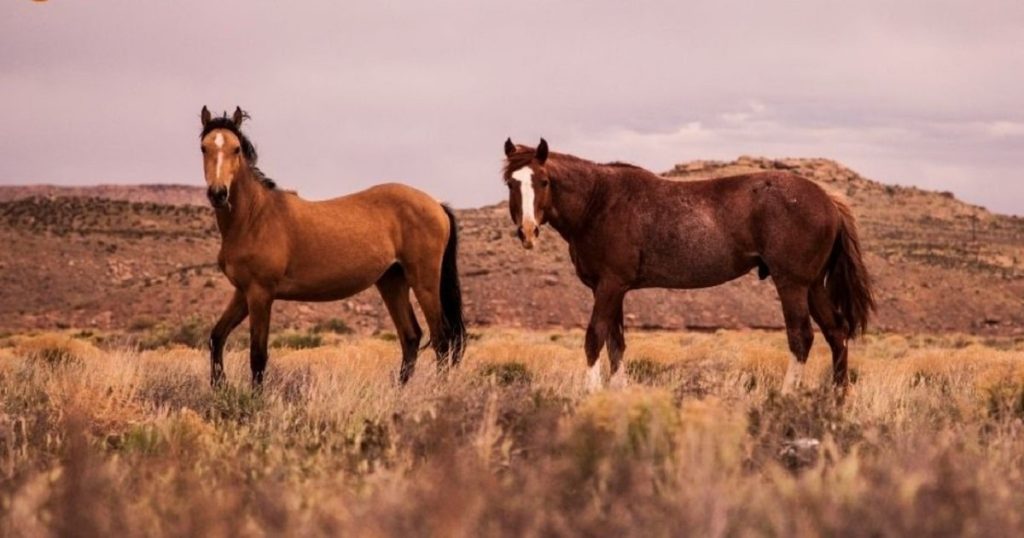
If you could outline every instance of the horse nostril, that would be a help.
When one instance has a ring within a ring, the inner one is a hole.
[[[540,229],[539,225],[538,227],[533,228],[533,233],[534,237],[539,237]]]
[[[222,205],[226,202],[228,195],[227,189],[222,187],[220,188],[216,188],[210,187],[207,193],[208,198],[213,205],[218,206]]]
[[[521,226],[517,228],[516,233],[516,237],[521,240],[525,240],[526,236],[524,232],[522,227]]]

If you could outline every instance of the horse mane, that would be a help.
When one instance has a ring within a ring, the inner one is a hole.
[[[269,190],[273,190],[277,188],[276,182],[264,174],[257,166],[258,156],[255,146],[251,142],[234,122],[226,113],[223,116],[210,119],[203,127],[200,136],[201,141],[208,134],[214,130],[219,129],[224,129],[229,131],[239,139],[241,146],[241,151],[254,175],[263,186]],[[244,112],[242,118],[249,118],[248,114]]]
[[[648,174],[655,175],[651,172],[639,166],[629,163],[618,161],[606,163],[597,163],[583,158],[568,154],[550,152],[544,165],[554,173],[574,171],[585,171],[592,172],[596,168],[613,168],[634,170]],[[528,164],[535,158],[535,148],[517,145],[516,151],[507,157],[503,171],[504,177],[508,177],[510,173]]]

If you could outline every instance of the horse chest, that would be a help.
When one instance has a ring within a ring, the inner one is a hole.
[[[596,285],[598,274],[594,265],[588,262],[588,260],[581,259],[579,251],[571,242],[569,248],[570,259],[578,277],[586,286],[592,288]]]
[[[218,265],[223,273],[236,288],[245,288],[255,281],[267,285],[273,285],[283,272],[271,258],[255,254],[238,252],[229,253],[222,250],[218,257]]]
[[[218,265],[221,271],[236,288],[241,287],[239,267],[237,264],[229,263],[223,255],[218,256]]]

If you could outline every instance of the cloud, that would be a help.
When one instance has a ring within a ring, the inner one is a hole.
[[[658,170],[693,158],[730,158],[740,154],[825,156],[840,159],[875,178],[941,188],[1004,211],[1024,212],[1024,197],[1016,197],[1024,108],[1024,3],[998,0],[981,4],[946,0],[860,3],[808,0],[783,3],[653,1],[628,7],[612,0],[498,3],[449,0],[427,3],[353,3],[319,0],[297,4],[257,1],[147,3],[115,0],[103,3],[11,2],[0,22],[0,146],[10,158],[0,159],[0,183],[200,182],[196,115],[203,104],[226,110],[239,104],[253,112],[249,128],[269,174],[310,197],[334,196],[384,180],[406,181],[462,206],[495,202],[504,195],[496,178],[505,136],[532,144],[543,135],[557,147],[602,160],[627,159]],[[948,172],[923,174],[928,162],[973,175],[965,181]]]
[[[1011,137],[1024,137],[1024,122],[1009,121],[1003,120],[999,120],[984,123],[983,126],[985,130],[990,136],[998,138]]]

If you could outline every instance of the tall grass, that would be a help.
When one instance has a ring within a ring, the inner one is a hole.
[[[239,350],[226,356],[230,387],[210,390],[206,355],[199,350],[100,350],[64,336],[9,337],[0,354],[0,536],[117,535],[264,535],[453,536],[508,535],[779,536],[1020,535],[1024,522],[1024,344],[967,337],[870,336],[851,352],[857,381],[845,407],[836,407],[828,386],[830,363],[820,339],[807,369],[808,391],[791,398],[777,394],[788,358],[784,335],[755,332],[630,334],[627,358],[633,386],[589,395],[583,389],[582,335],[490,330],[475,341],[461,367],[441,376],[425,352],[408,387],[397,387],[397,345],[377,338],[350,337],[312,349],[273,349],[267,386],[262,393],[249,392],[247,356]]]

